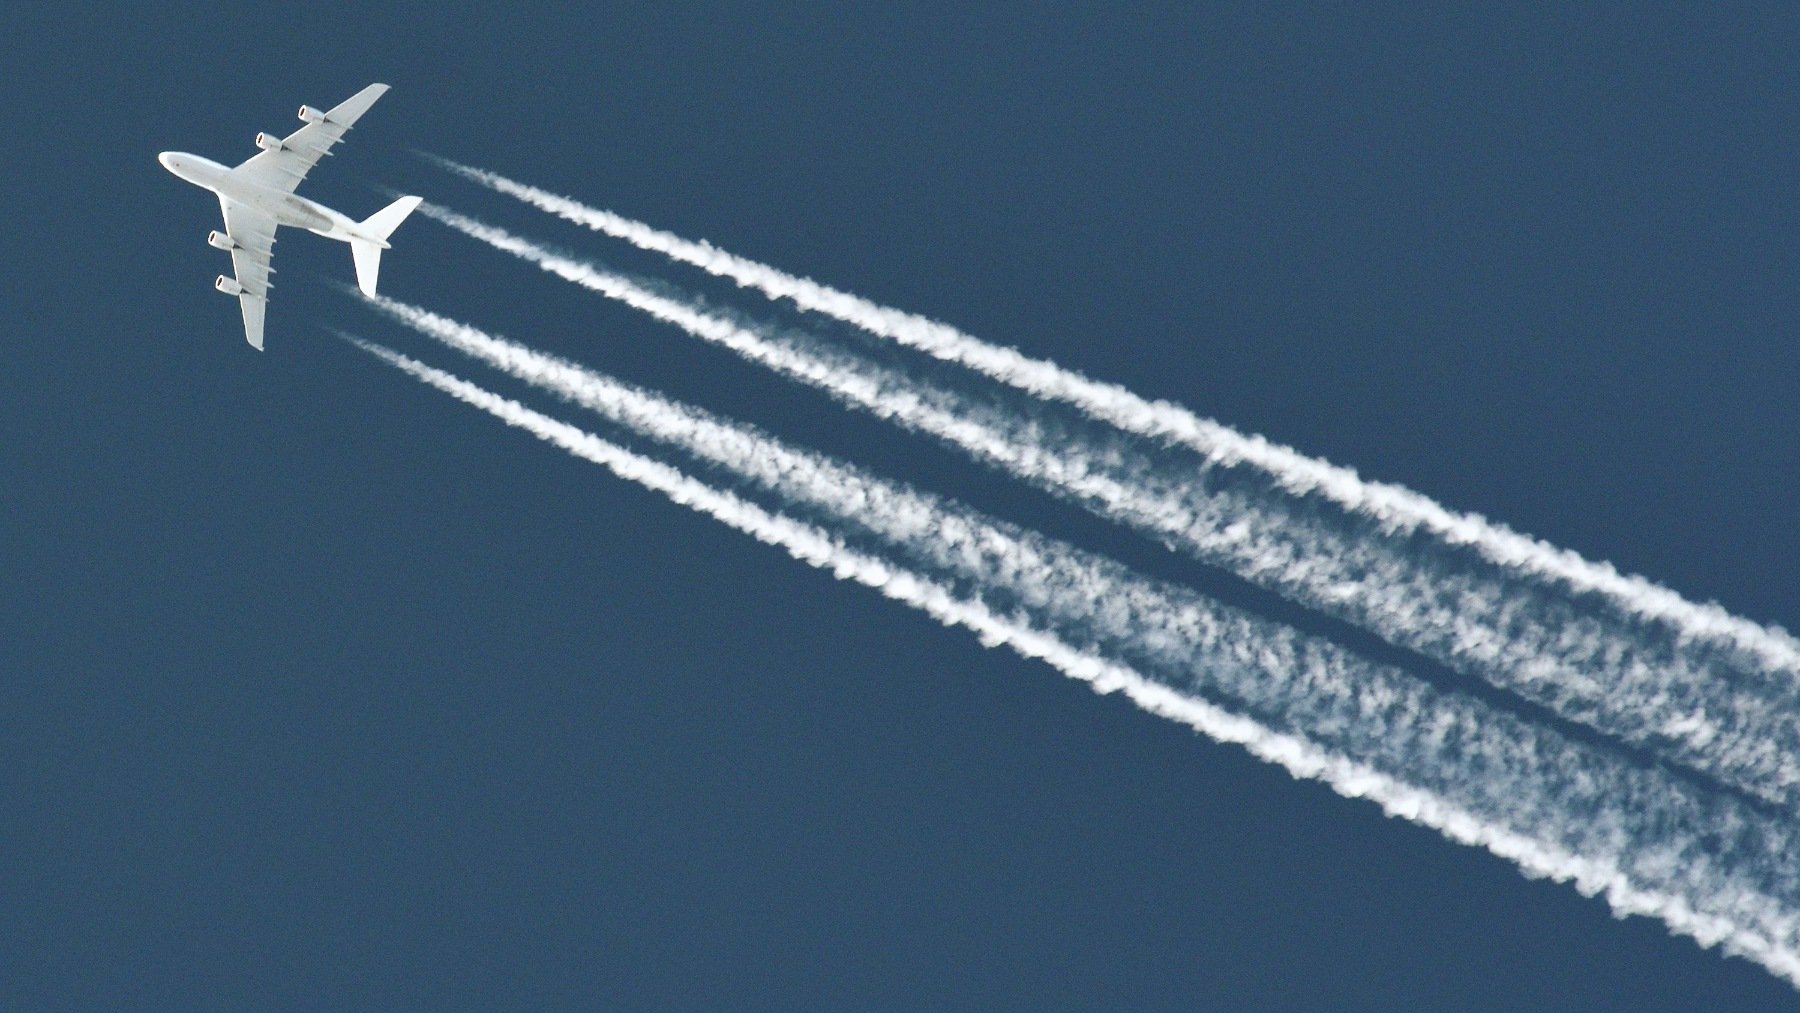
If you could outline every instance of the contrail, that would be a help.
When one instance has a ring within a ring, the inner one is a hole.
[[[1125,431],[1178,441],[1223,464],[1245,463],[1266,471],[1292,494],[1318,494],[1348,509],[1369,514],[1394,532],[1426,531],[1452,545],[1469,545],[1493,562],[1566,585],[1571,590],[1605,595],[1630,615],[1670,624],[1681,638],[1703,638],[1744,651],[1788,681],[1800,679],[1800,641],[1778,627],[1767,627],[1734,615],[1714,603],[1692,603],[1666,587],[1524,535],[1478,515],[1452,511],[1421,494],[1397,485],[1366,481],[1353,470],[1310,457],[1256,435],[1246,435],[1167,401],[1146,399],[1126,389],[970,336],[948,325],[873,302],[724,251],[493,173],[429,154],[430,160],[459,175],[576,223],[760,291],[773,299],[790,299],[800,308],[831,316],[946,361],[955,362],[1034,395],[1068,403]]]
[[[425,204],[421,212],[544,269],[878,415],[938,437],[978,457],[1307,605],[1370,628],[1387,639],[1520,695],[1560,714],[1778,805],[1800,807],[1800,700],[1790,688],[1768,686],[1687,645],[1639,641],[1636,628],[1607,623],[1537,586],[1505,579],[1508,571],[1415,552],[1405,557],[1406,540],[1353,515],[1332,521],[1278,489],[1246,489],[1229,481],[1172,483],[1131,446],[1098,446],[1081,433],[1049,431],[1046,422],[991,408],[815,341],[777,334],[697,306],[446,209]]]
[[[1172,595],[1167,607],[1206,620],[1206,628],[1184,625],[1186,664],[1159,679],[1024,616],[992,606],[989,595],[1029,600],[1033,567],[972,593],[850,546],[819,527],[784,516],[397,353],[351,338],[355,343],[420,380],[570,452],[788,552],[791,556],[926,612],[945,625],[970,629],[988,646],[1004,644],[1023,656],[1039,658],[1104,692],[1122,690],[1139,705],[1281,765],[1295,776],[1321,780],[1346,797],[1370,797],[1391,814],[1435,828],[1455,841],[1481,846],[1518,864],[1527,874],[1572,882],[1587,895],[1602,894],[1617,913],[1658,916],[1674,931],[1746,956],[1800,987],[1800,923],[1791,831],[1726,797],[1698,793],[1658,769],[1642,769],[1459,696],[1438,693],[1400,673],[1361,662],[1330,645]],[[1208,684],[1245,693],[1234,712],[1201,696]],[[1156,593],[1149,582],[1126,579],[1116,588],[1121,601]],[[1084,570],[1111,579],[1129,573],[1115,565]],[[996,527],[997,544],[1016,541],[1015,533]],[[1107,612],[1116,602],[1095,598],[1089,607]]]

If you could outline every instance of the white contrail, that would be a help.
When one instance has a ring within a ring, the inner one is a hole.
[[[1657,916],[1675,931],[1748,957],[1800,987],[1800,928],[1790,832],[1727,799],[1698,795],[1660,770],[1639,769],[1463,698],[1438,694],[1398,673],[1359,663],[1332,647],[1221,614],[1189,658],[1189,667],[1161,681],[1020,617],[997,611],[981,598],[851,547],[820,528],[783,516],[397,353],[350,339],[413,376],[568,451],[788,552],[792,556],[919,609],[945,624],[970,629],[985,643],[1043,660],[1104,692],[1121,690],[1145,709],[1185,723],[1221,741],[1238,743],[1296,776],[1321,780],[1346,797],[1368,797],[1385,810],[1514,861],[1530,875],[1572,882],[1586,895],[1602,894],[1617,913]],[[1263,719],[1230,712],[1196,695],[1196,686],[1217,676],[1251,694],[1246,710],[1274,715]]]
[[[1348,509],[1367,513],[1398,532],[1424,530],[1454,545],[1469,545],[1494,562],[1563,583],[1575,591],[1604,594],[1630,614],[1672,625],[1682,638],[1705,638],[1734,646],[1790,679],[1800,678],[1800,641],[1778,627],[1768,627],[1734,615],[1715,603],[1695,603],[1643,577],[1622,574],[1609,563],[1591,561],[1471,513],[1454,512],[1423,495],[1400,486],[1363,480],[1354,470],[1329,463],[1257,436],[1244,434],[1167,401],[1146,399],[1128,390],[975,338],[940,322],[884,306],[777,269],[505,177],[436,156],[426,156],[451,171],[561,217],[762,292],[774,299],[788,298],[803,309],[829,315],[944,360],[958,363],[1037,396],[1063,401],[1128,432],[1180,441],[1220,463],[1247,463],[1267,472],[1293,494],[1320,494]]]
[[[1794,696],[1727,669],[1678,645],[1640,644],[1633,633],[1572,609],[1558,597],[1443,559],[1402,556],[1389,533],[1325,523],[1279,493],[1258,495],[1218,483],[1170,483],[1132,447],[1092,447],[1078,433],[1047,434],[1040,422],[988,407],[827,346],[768,333],[448,210],[425,204],[421,212],[544,269],[877,414],[944,439],[978,457],[1167,540],[1171,544],[1309,605],[1367,626],[1386,638],[1553,709],[1556,713],[1691,767],[1723,783],[1790,808],[1800,803],[1800,717]]]

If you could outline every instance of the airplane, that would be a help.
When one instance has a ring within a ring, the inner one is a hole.
[[[258,352],[263,349],[264,318],[272,268],[270,262],[277,226],[286,225],[350,244],[359,288],[366,295],[375,296],[381,250],[391,248],[387,239],[423,198],[406,195],[360,222],[293,193],[317,162],[390,87],[379,83],[370,85],[325,113],[303,104],[297,116],[306,125],[284,138],[258,132],[254,141],[262,151],[236,167],[228,167],[196,155],[171,151],[159,153],[158,161],[177,177],[218,194],[222,209],[225,232],[209,232],[207,243],[232,255],[234,277],[218,276],[214,286],[221,292],[239,297],[247,340]]]

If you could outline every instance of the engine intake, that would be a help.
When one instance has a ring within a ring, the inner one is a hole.
[[[255,138],[255,142],[259,148],[272,151],[280,150],[284,147],[283,138],[264,132],[259,132]]]
[[[245,291],[244,287],[236,280],[221,274],[215,281],[215,288],[222,293],[234,296],[242,295]]]
[[[207,236],[207,243],[215,248],[226,251],[231,251],[239,248],[239,244],[232,239],[227,234],[216,231],[210,231]]]
[[[326,114],[307,105],[302,105],[298,112],[298,120],[308,124],[313,124],[327,122]]]

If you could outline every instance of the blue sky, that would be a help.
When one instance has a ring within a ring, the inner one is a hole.
[[[12,198],[3,259],[12,324],[0,355],[0,552],[5,600],[0,985],[23,1006],[920,1005],[1286,1008],[1785,1008],[1794,993],[1767,973],[1395,820],[818,573],[412,384],[327,335],[328,325],[403,344],[406,336],[330,287],[352,275],[341,245],[283,233],[264,355],[243,346],[235,307],[214,292],[216,204],[155,164],[169,147],[235,162],[258,130],[290,131],[300,102],[326,107],[375,79],[395,86],[303,192],[359,218],[399,187],[629,269],[702,283],[451,178],[407,153],[422,148],[495,169],[928,315],[1473,510],[1760,621],[1798,627],[1794,175],[1796,19],[1776,9],[1423,16],[1396,5],[1328,15],[1303,6],[1045,13],[1032,7],[778,14],[747,8],[458,15],[318,8],[272,16],[172,5],[147,14],[16,4],[0,14],[7,49],[0,112]],[[419,219],[403,226],[383,264],[383,289],[1209,591],[1228,583],[1151,545]]]

